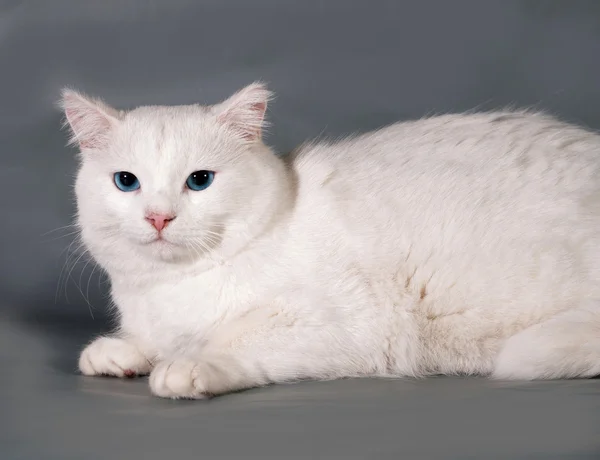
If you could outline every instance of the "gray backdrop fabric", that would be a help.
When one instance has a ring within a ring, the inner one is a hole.
[[[76,166],[74,150],[65,147],[66,138],[56,106],[61,87],[67,85],[100,96],[121,109],[143,104],[214,103],[257,78],[268,82],[278,96],[268,111],[274,125],[268,142],[284,153],[305,139],[368,130],[391,122],[436,113],[515,106],[535,106],[594,129],[600,129],[600,3],[596,0],[496,1],[186,0],[5,0],[0,2],[0,257],[0,458],[8,459],[197,458],[379,458],[400,459],[600,458],[600,380],[520,383],[491,382],[481,379],[435,378],[419,381],[352,380],[280,386],[244,392],[205,402],[173,402],[150,397],[145,380],[86,379],[76,374],[77,355],[84,342],[108,328],[106,280],[85,257],[77,261],[68,225],[74,210],[71,189]]]

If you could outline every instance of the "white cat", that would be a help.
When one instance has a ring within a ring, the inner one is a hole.
[[[168,398],[199,398],[277,382],[367,376],[424,376],[434,374],[471,374],[503,379],[536,379],[589,377],[600,374],[600,136],[538,113],[504,112],[442,116],[392,125],[378,131],[333,143],[309,143],[286,157],[277,157],[262,141],[263,118],[271,92],[256,82],[215,106],[142,107],[125,112],[65,89],[62,104],[72,133],[81,150],[81,165],[76,183],[79,227],[86,247],[110,276],[113,300],[119,312],[120,327],[114,336],[96,338],[82,353],[79,364],[82,374],[125,376],[149,374],[152,393]]]

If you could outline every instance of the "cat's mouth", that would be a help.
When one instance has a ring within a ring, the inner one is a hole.
[[[157,236],[149,240],[142,243],[143,245],[148,246],[166,247],[171,246],[176,246],[176,244],[168,240],[162,235],[157,235]]]

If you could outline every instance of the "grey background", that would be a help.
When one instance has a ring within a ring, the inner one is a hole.
[[[67,246],[74,240],[67,226],[74,210],[71,192],[76,152],[66,148],[56,104],[61,86],[69,85],[102,97],[122,109],[140,104],[170,104],[218,101],[254,79],[265,79],[279,96],[268,112],[274,127],[268,141],[283,153],[307,138],[321,135],[336,136],[426,114],[510,105],[539,107],[594,129],[600,129],[600,3],[596,0],[497,1],[189,0],[75,0],[0,1],[0,349],[0,459],[201,458],[372,458],[393,459],[600,458],[600,380],[524,383],[489,382],[481,379],[435,378],[422,381],[347,381],[290,385],[245,392],[205,402],[171,402],[150,397],[144,380],[84,379],[75,373],[77,355],[84,342],[110,326],[105,314],[107,280]]]

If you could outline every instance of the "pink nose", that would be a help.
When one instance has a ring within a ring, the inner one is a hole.
[[[155,227],[158,232],[162,231],[171,221],[175,219],[175,216],[170,215],[156,214],[148,214],[145,218],[149,223]]]

